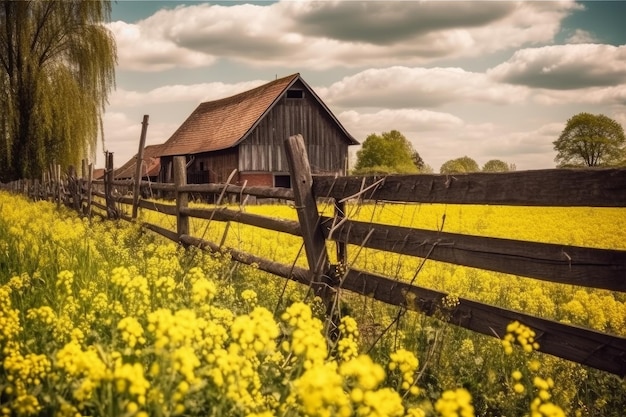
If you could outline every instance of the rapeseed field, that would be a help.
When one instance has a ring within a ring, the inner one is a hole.
[[[327,338],[321,301],[307,296],[307,288],[268,275],[254,268],[232,263],[226,254],[208,254],[169,243],[131,223],[81,219],[74,213],[45,202],[33,202],[1,192],[0,201],[0,414],[7,416],[244,416],[248,417],[293,416],[621,416],[626,402],[626,388],[622,379],[539,353],[533,330],[517,322],[511,323],[500,340],[476,335],[445,323],[445,305],[440,320],[405,311],[382,305],[363,297],[346,295],[337,337]],[[626,334],[626,301],[623,294],[538,283],[515,277],[486,276],[480,271],[434,263],[420,272],[418,284],[442,289],[452,294],[447,301],[453,307],[455,294],[481,299],[622,335]],[[515,232],[485,215],[475,215],[470,207],[388,206],[353,206],[351,216],[396,224],[424,221],[425,227],[450,231],[473,229],[486,235],[529,233],[523,225]],[[192,234],[286,263],[307,263],[300,253],[301,240],[295,237],[271,235],[236,224],[226,227],[216,222],[192,221]],[[555,231],[534,238],[540,240],[581,239],[585,246],[622,248],[626,239],[607,235],[618,233],[623,218],[609,210],[600,212],[595,220],[581,221],[566,213],[553,212],[555,217],[534,217],[527,226],[543,222]],[[380,271],[399,278],[414,273],[418,260],[350,248],[350,264]],[[283,218],[295,218],[295,211],[286,205],[241,208]],[[572,222],[559,227],[556,217]],[[173,219],[163,217],[158,222],[164,226]],[[148,221],[153,214],[144,212],[141,219]]]

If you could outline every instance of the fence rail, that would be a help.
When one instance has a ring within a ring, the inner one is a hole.
[[[293,189],[238,186],[230,184],[187,184],[184,156],[175,158],[174,183],[168,184],[112,180],[112,157],[107,159],[107,174],[103,180],[92,180],[91,171],[83,166],[83,179],[69,174],[62,182],[58,168],[39,181],[21,181],[2,185],[2,188],[29,194],[33,199],[51,199],[89,214],[95,208],[110,218],[135,219],[137,207],[176,217],[176,231],[144,222],[144,227],[176,242],[210,251],[226,251],[238,262],[257,265],[261,270],[311,286],[331,306],[333,295],[340,289],[367,296],[386,303],[432,316],[448,294],[351,267],[341,276],[337,276],[326,252],[326,241],[335,242],[340,261],[347,264],[347,245],[354,245],[416,257],[564,284],[626,292],[626,251],[590,248],[474,236],[355,221],[344,217],[345,203],[350,200],[428,203],[568,207],[626,207],[626,169],[570,170],[544,170],[507,173],[484,173],[453,175],[404,175],[380,177],[311,176],[302,137],[297,135],[284,142],[291,169]],[[626,373],[626,338],[478,302],[460,297],[458,306],[450,312],[449,323],[486,335],[501,337],[511,321],[517,320],[536,330],[540,351],[625,377]],[[309,269],[280,263],[189,235],[189,217],[224,222],[236,222],[303,237]],[[222,207],[206,209],[188,207],[189,194],[238,195],[241,200],[247,196],[295,201],[299,221],[281,220],[237,211]],[[168,193],[174,198],[175,205],[143,199],[134,192],[130,195],[124,191],[141,188]],[[334,217],[319,216],[316,199],[323,198],[335,204],[336,212]],[[133,205],[133,216],[119,212],[118,203]],[[93,197],[105,199],[105,204],[95,201]]]

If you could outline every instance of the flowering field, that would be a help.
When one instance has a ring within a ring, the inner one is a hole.
[[[232,264],[226,256],[214,256],[192,250],[185,251],[125,222],[87,221],[45,202],[34,203],[0,192],[0,411],[1,415],[116,416],[412,416],[555,416],[574,415],[621,416],[626,402],[626,388],[619,378],[537,353],[533,330],[512,322],[501,340],[479,336],[434,319],[374,303],[368,299],[346,295],[338,337],[327,338],[319,300],[306,298],[306,288],[267,275],[251,267]],[[459,294],[483,294],[516,309],[541,310],[563,320],[577,322],[619,334],[626,334],[626,301],[622,294],[536,285],[537,291],[529,295],[520,290],[523,281],[481,276],[478,271],[434,265],[418,277],[419,282]],[[287,263],[295,262],[301,242],[297,238],[268,235],[233,224],[226,233],[226,244]],[[352,247],[351,263],[370,263],[399,278],[412,271],[411,259],[394,259],[374,252],[365,256]],[[420,217],[437,229],[440,213],[426,221],[426,205],[415,215],[388,209],[383,220],[396,223]],[[196,236],[225,238],[223,225],[192,222]],[[601,214],[593,232],[596,236],[604,223],[625,220],[607,211]],[[273,206],[247,209],[264,211],[289,218],[292,209]],[[381,207],[362,207],[354,207],[354,216],[375,217]],[[440,319],[455,305],[453,295],[441,306]],[[445,231],[453,231],[451,208],[447,207]],[[474,220],[465,207],[461,218],[471,224]],[[596,243],[617,247],[625,241],[623,234],[618,243]],[[480,232],[496,233],[487,223]]]

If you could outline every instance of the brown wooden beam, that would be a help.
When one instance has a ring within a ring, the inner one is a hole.
[[[501,338],[505,335],[507,324],[516,320],[533,329],[537,334],[536,339],[540,346],[539,350],[543,352],[624,377],[626,373],[626,338],[611,335],[580,327],[565,324],[465,299],[459,298],[459,305],[447,314],[450,314],[449,322],[464,328],[490,336]],[[447,293],[419,287],[378,275],[353,269],[349,270],[341,284],[341,288],[367,296],[392,305],[400,306],[432,316],[441,311],[441,302]]]
[[[626,168],[618,169],[557,169],[511,172],[507,173],[482,173],[443,175],[430,174],[426,175],[352,176],[341,177],[329,176],[314,176],[314,191],[317,197],[332,197],[339,200],[360,195],[362,199],[410,202],[460,204],[535,206],[560,206],[626,207]],[[362,190],[380,181],[380,183],[361,194]]]
[[[295,221],[280,219],[276,219],[264,216],[227,209],[226,207],[212,209],[196,208],[187,208],[180,211],[191,217],[213,220],[222,222],[231,221],[280,232],[298,236],[302,236],[299,223]]]
[[[353,221],[346,221],[334,229],[332,240],[405,255],[413,256],[460,265],[561,283],[626,292],[626,251],[590,248],[474,236]],[[333,218],[325,217],[321,220],[323,234],[328,238],[333,222]]]

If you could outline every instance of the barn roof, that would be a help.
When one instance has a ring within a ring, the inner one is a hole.
[[[159,152],[159,156],[183,155],[214,151],[231,148],[242,142],[254,128],[272,108],[289,88],[299,80],[345,134],[349,144],[359,144],[345,129],[328,108],[306,83],[301,79],[300,74],[296,73],[276,80],[233,96],[213,101],[201,103],[166,142],[162,146]]]
[[[143,157],[143,161],[141,169],[141,176],[144,177],[157,176],[160,169],[160,159],[158,156],[160,148],[164,145],[152,145],[144,147]],[[136,164],[137,154],[136,154],[121,167],[115,170],[114,177],[117,179],[134,178],[136,171]]]

